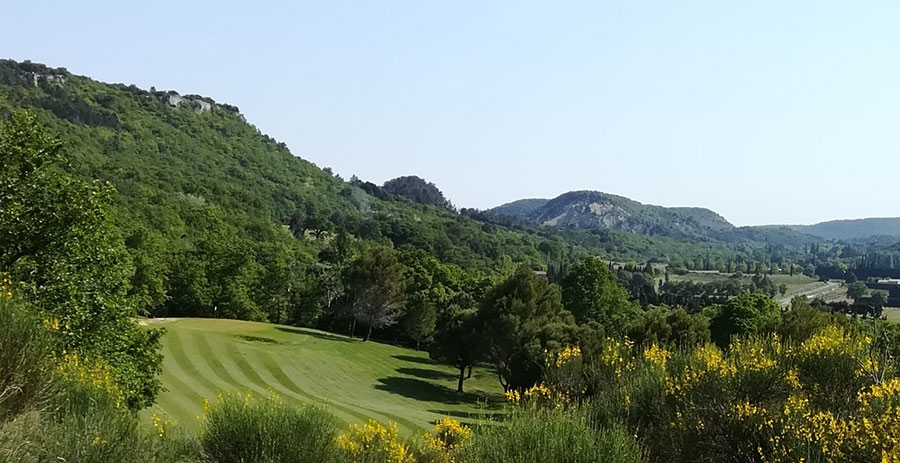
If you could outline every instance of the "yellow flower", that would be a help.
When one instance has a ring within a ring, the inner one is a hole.
[[[399,441],[399,432],[395,422],[385,426],[374,420],[370,420],[362,426],[352,425],[347,433],[340,435],[337,439],[337,445],[348,454],[353,462],[385,461],[389,463],[411,463],[415,460],[408,447]]]
[[[671,358],[671,352],[653,343],[649,348],[645,349],[643,353],[644,359],[657,366],[662,369],[665,369],[668,359]]]

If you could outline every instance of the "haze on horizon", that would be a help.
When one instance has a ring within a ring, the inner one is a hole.
[[[352,175],[378,183],[402,175],[417,175],[437,184],[456,206],[486,208],[522,198],[551,198],[568,190],[599,190],[655,205],[709,207],[735,224],[811,223],[834,219],[898,216],[891,173],[900,171],[900,56],[899,4],[895,2],[756,2],[727,5],[723,2],[572,2],[552,5],[540,2],[455,2],[449,6],[419,2],[253,2],[152,2],[138,9],[119,2],[20,2],[4,6],[4,27],[0,29],[0,57],[40,62],[99,80],[205,95],[237,106],[261,131],[287,143],[293,153],[348,178]]]

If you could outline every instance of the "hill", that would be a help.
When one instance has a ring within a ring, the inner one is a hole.
[[[506,211],[527,221],[492,211],[455,210],[435,185],[417,177],[402,177],[381,186],[353,177],[349,182],[320,167],[295,156],[283,145],[247,122],[237,107],[203,96],[101,82],[36,63],[0,60],[0,117],[24,108],[34,113],[49,132],[63,141],[68,160],[64,168],[77,176],[106,181],[116,190],[110,214],[128,253],[130,295],[143,313],[159,316],[225,317],[331,327],[320,324],[327,273],[323,273],[323,252],[327,254],[337,237],[346,237],[353,249],[371,245],[420,250],[444,263],[491,278],[511,272],[519,263],[536,269],[561,268],[589,254],[617,261],[664,262],[697,268],[699,263],[801,261],[808,237],[789,229],[738,229],[710,210],[695,208],[664,208],[598,192],[571,192],[551,200],[523,200],[504,207]]]
[[[788,227],[796,231],[831,240],[844,240],[863,239],[876,236],[900,237],[900,218],[868,218],[864,219],[828,221],[812,225],[793,225]]]
[[[531,199],[524,199],[518,200],[498,206],[489,210],[489,212],[508,216],[523,220],[530,220],[531,215],[537,210],[547,204],[550,200],[546,199],[535,198]]]
[[[174,316],[195,315],[286,321],[284,312],[272,306],[298,306],[299,289],[309,287],[309,272],[336,232],[345,231],[356,240],[418,248],[448,263],[492,273],[518,262],[540,267],[548,261],[538,247],[547,239],[493,225],[487,230],[484,223],[444,208],[421,204],[387,192],[368,182],[346,182],[329,171],[292,155],[288,148],[247,122],[236,107],[200,95],[181,95],[174,91],[144,90],[131,85],[108,84],[36,63],[0,60],[0,117],[21,108],[33,111],[50,133],[62,140],[67,158],[65,169],[78,176],[109,182],[117,191],[110,213],[129,252],[134,269],[131,292],[145,313]]]
[[[190,428],[197,425],[196,415],[201,415],[204,397],[214,402],[218,392],[265,395],[273,391],[289,402],[327,405],[343,422],[356,423],[371,419],[397,422],[406,434],[417,433],[429,427],[433,421],[449,415],[471,423],[470,414],[481,413],[485,400],[494,403],[502,402],[501,389],[495,375],[477,368],[466,384],[469,392],[461,396],[455,392],[455,374],[450,368],[431,362],[425,353],[373,342],[364,342],[329,333],[286,326],[218,319],[158,320],[146,321],[166,328],[163,344],[164,363],[161,380],[166,389],[149,413],[161,413]]]
[[[714,233],[736,228],[713,211],[700,208],[671,208],[643,204],[624,197],[593,191],[572,191],[550,200],[521,200],[494,208],[491,212],[509,215],[537,224],[565,228],[588,229],[613,229],[654,236],[665,236],[679,239],[700,240],[709,239]]]

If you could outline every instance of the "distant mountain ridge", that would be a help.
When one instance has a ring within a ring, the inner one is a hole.
[[[641,234],[665,236],[683,239],[706,240],[719,234],[735,230],[735,227],[720,215],[708,209],[689,207],[668,207],[644,204],[621,196],[595,191],[572,191],[549,200],[545,199],[528,199],[516,201],[490,209],[492,213],[512,216],[533,224],[580,229],[611,229],[628,231]]]
[[[705,241],[738,242],[744,241],[787,242],[805,242],[817,239],[836,240],[848,240],[861,239],[877,236],[900,237],[900,218],[874,218],[828,221],[811,225],[773,225],[736,227],[714,211],[699,207],[666,207],[641,203],[625,197],[597,191],[571,191],[551,199],[533,198],[514,201],[489,209],[488,213],[513,217],[531,224],[538,225],[589,230],[602,229],[620,230],[646,235]]]
[[[881,236],[900,237],[900,218],[867,218],[863,219],[836,220],[823,222],[812,225],[792,225],[786,226],[793,230],[831,240],[848,240],[865,238],[873,236]]]

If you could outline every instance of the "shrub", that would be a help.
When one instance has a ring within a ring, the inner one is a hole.
[[[284,404],[278,396],[273,395],[263,398],[256,398],[249,394],[245,396],[235,395],[222,396],[213,406],[206,404],[200,440],[204,455],[214,463],[240,463],[245,462],[268,463],[325,463],[337,461],[338,450],[335,445],[338,429],[335,418],[328,412],[320,408],[309,406],[294,407]]]
[[[52,347],[51,339],[44,331],[38,318],[19,303],[14,301],[7,282],[0,284],[0,424],[29,409],[41,409],[41,402],[48,398],[50,379],[53,368],[50,362]]]
[[[374,420],[370,420],[362,425],[351,425],[349,431],[341,435],[336,443],[345,454],[349,461],[356,463],[411,463],[415,462],[415,456],[409,445],[401,441],[396,423],[391,423],[384,425]]]
[[[633,463],[641,462],[641,451],[635,440],[619,427],[603,431],[592,428],[584,413],[574,409],[541,409],[532,408],[515,411],[505,425],[487,426],[480,428],[471,445],[463,449],[458,455],[457,463],[522,463],[577,462]]]
[[[468,427],[455,420],[448,418],[444,418],[436,422],[432,433],[426,433],[424,439],[424,445],[419,448],[416,457],[417,463],[454,463],[459,452],[471,443],[472,435],[472,430]]]

